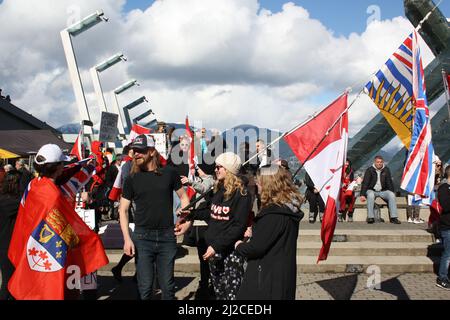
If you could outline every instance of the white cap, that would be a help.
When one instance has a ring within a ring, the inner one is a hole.
[[[228,152],[229,153],[224,153],[218,156],[216,160],[215,159],[215,163],[222,166],[228,171],[235,175],[237,175],[239,172],[242,163],[240,157],[234,153]]]
[[[41,147],[36,156],[35,161],[38,165],[41,165],[49,163],[56,163],[60,162],[69,161],[71,160],[70,157],[64,155],[60,147],[54,144],[48,144]],[[44,158],[43,162],[36,159],[40,156]]]

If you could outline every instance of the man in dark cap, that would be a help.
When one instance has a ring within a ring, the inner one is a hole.
[[[153,265],[156,264],[157,272],[163,300],[175,300],[174,264],[177,248],[174,230],[173,205],[173,190],[177,193],[183,208],[189,204],[189,200],[183,187],[178,173],[169,166],[162,167],[159,154],[155,147],[155,142],[152,136],[148,135],[137,136],[131,146],[134,153],[131,174],[124,182],[122,198],[120,204],[120,223],[124,238],[124,253],[130,256],[138,255],[137,264],[137,276],[139,293],[142,300],[152,299],[154,271]],[[135,217],[135,230],[130,236],[128,210],[132,201],[136,204]]]

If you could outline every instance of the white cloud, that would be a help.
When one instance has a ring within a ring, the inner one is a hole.
[[[7,44],[8,50],[0,55],[0,82],[18,106],[55,126],[79,121],[59,33],[72,20],[77,9],[81,18],[102,8],[110,20],[73,39],[88,103],[92,107],[97,106],[88,69],[102,60],[122,50],[128,57],[129,62],[118,65],[101,75],[103,89],[108,92],[131,78],[137,78],[143,86],[131,90],[119,98],[123,105],[143,95],[147,96],[158,119],[174,122],[183,122],[186,114],[207,126],[224,129],[243,123],[285,130],[293,126],[328,102],[319,97],[337,95],[353,83],[360,88],[399,45],[412,29],[407,19],[401,17],[371,23],[362,35],[354,33],[347,37],[336,37],[325,23],[311,18],[305,9],[290,3],[284,5],[282,11],[274,14],[261,8],[257,0],[171,0],[157,1],[145,11],[135,10],[123,13],[124,0],[82,0],[73,7],[73,1],[27,0],[5,0],[0,6],[0,41]],[[350,117],[353,134],[377,113],[376,109],[367,99],[353,107]],[[427,48],[424,60],[430,62],[432,55]],[[99,120],[99,111],[93,107],[92,117]],[[108,108],[112,104],[108,93],[106,97]],[[138,111],[148,107],[142,106]]]

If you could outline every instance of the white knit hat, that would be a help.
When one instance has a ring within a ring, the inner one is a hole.
[[[224,153],[218,156],[216,159],[215,163],[222,166],[228,171],[236,175],[238,174],[242,163],[240,157],[234,153],[228,152],[229,153]]]

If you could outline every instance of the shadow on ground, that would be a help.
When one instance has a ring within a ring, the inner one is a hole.
[[[351,275],[337,278],[318,281],[317,284],[330,294],[334,300],[350,300],[356,287],[358,279],[358,274],[353,274],[355,275]]]
[[[358,274],[355,274],[336,278],[319,281],[315,282],[320,286],[335,300],[350,300],[354,293],[358,280]],[[411,300],[405,289],[398,278],[399,277],[395,277],[382,282],[381,281],[379,292],[384,292],[390,294],[394,296],[399,300]]]
[[[98,288],[97,299],[102,300],[139,300],[137,285],[133,280],[133,276],[124,276],[121,283],[117,282],[112,276],[98,276]],[[195,278],[193,277],[175,277],[175,287],[177,292],[188,286]],[[161,298],[160,292],[158,293],[155,289],[155,293],[153,297],[154,300],[160,300]]]

